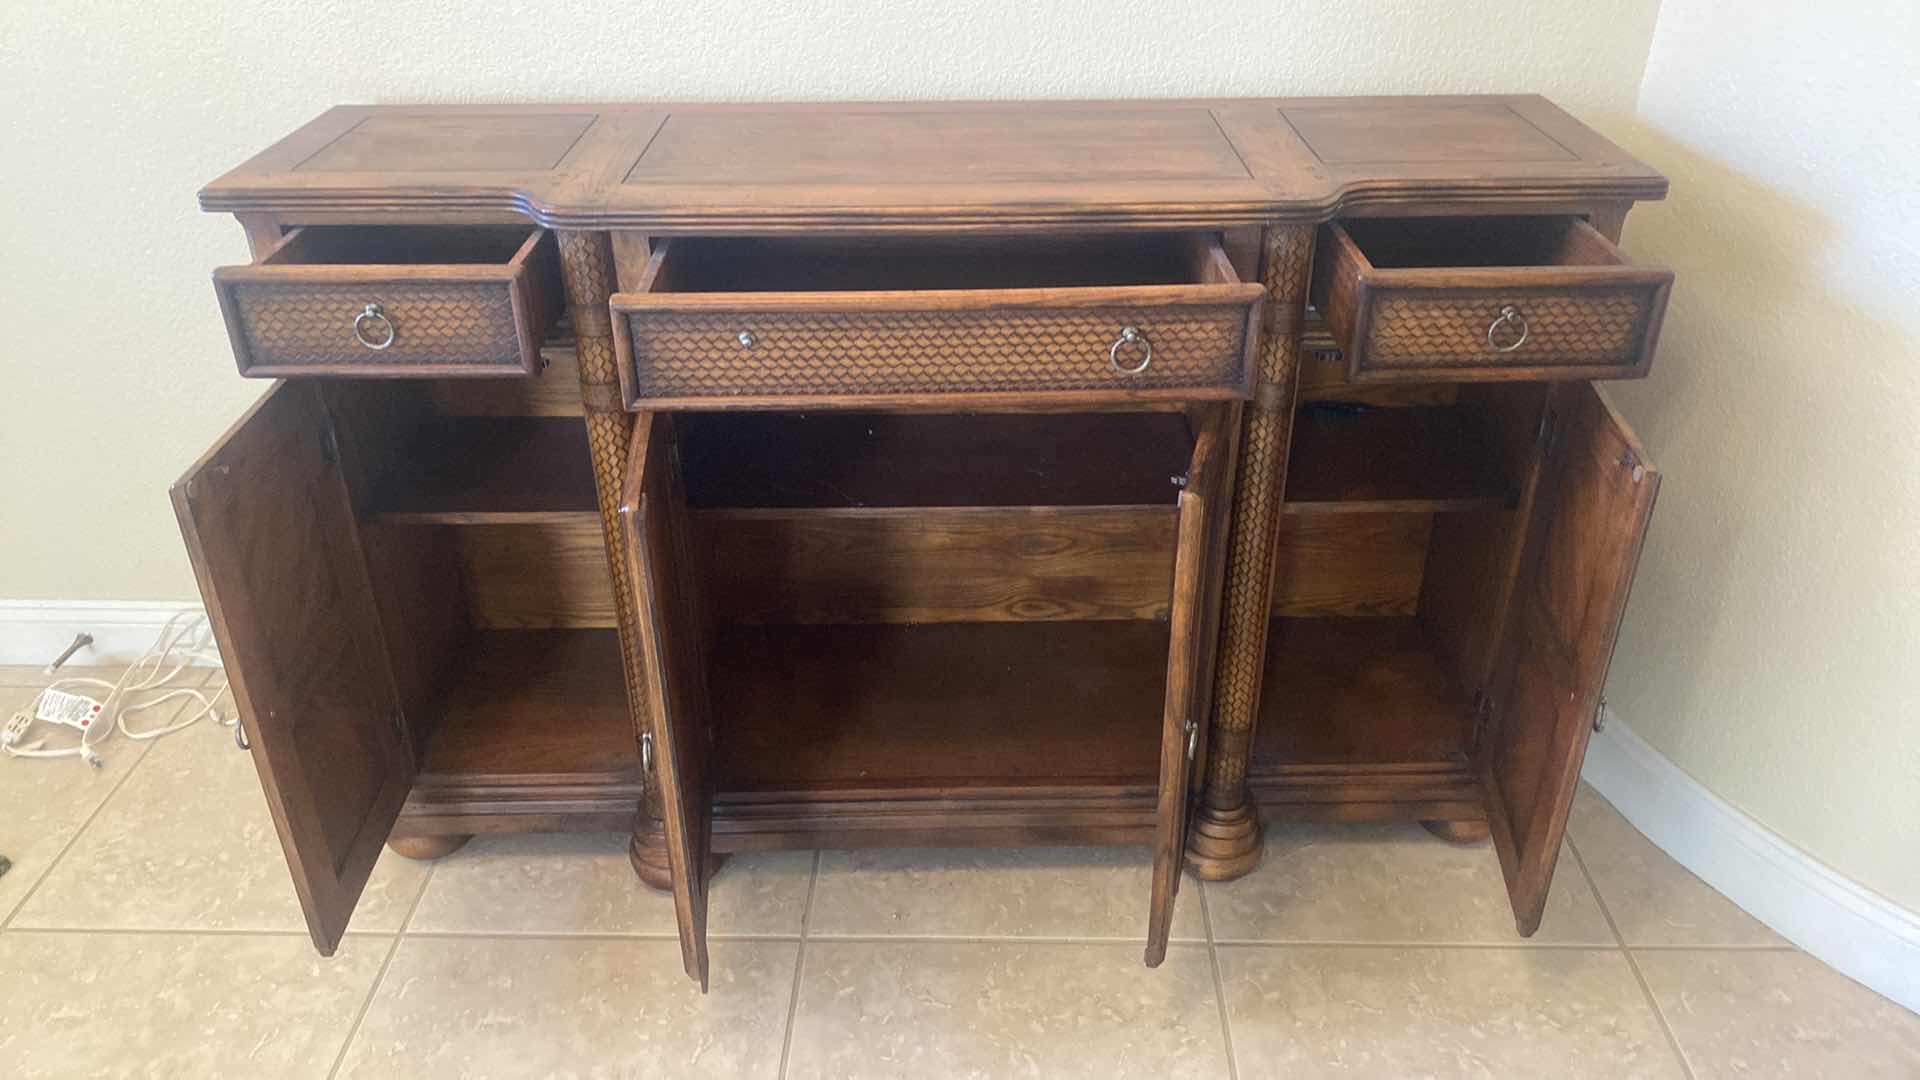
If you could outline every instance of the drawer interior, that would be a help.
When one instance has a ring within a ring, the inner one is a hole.
[[[1342,220],[1341,225],[1375,269],[1518,268],[1538,266],[1619,266],[1628,262],[1616,248],[1582,219],[1566,216],[1500,217],[1402,218],[1359,218]]]
[[[751,238],[677,237],[658,245],[650,292],[696,293],[914,291],[1226,283],[1237,280],[1216,238],[1201,233],[1142,233],[1138,234],[997,236],[993,237]]]
[[[379,226],[307,226],[293,231],[261,261],[267,265],[507,265],[539,233],[524,226],[445,226],[383,225]]]

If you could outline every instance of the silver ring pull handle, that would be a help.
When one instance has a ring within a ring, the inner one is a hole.
[[[1110,365],[1116,373],[1127,375],[1139,374],[1147,369],[1151,362],[1153,354],[1153,348],[1149,340],[1134,327],[1129,326],[1122,329],[1118,338],[1110,345],[1109,352]],[[1120,357],[1123,349],[1135,351],[1139,354],[1138,362],[1132,366],[1123,366]]]
[[[1490,323],[1486,333],[1487,343],[1494,352],[1509,353],[1520,348],[1528,339],[1529,327],[1523,315],[1514,306],[1504,306],[1497,317]]]
[[[643,774],[649,777],[652,775],[654,758],[652,733],[644,733],[640,739],[640,751]]]
[[[234,728],[234,741],[239,750],[250,751],[250,741],[246,734],[243,721],[236,717]]]
[[[397,336],[397,329],[378,303],[368,303],[354,319],[352,325],[353,334],[358,342],[368,349],[375,351],[385,350],[393,344]]]

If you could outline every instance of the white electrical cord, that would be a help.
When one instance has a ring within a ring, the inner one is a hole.
[[[225,674],[211,696],[202,688],[169,685],[194,663],[222,665],[206,615],[189,609],[170,618],[151,647],[115,681],[83,677],[60,678],[41,690],[0,734],[0,750],[15,758],[48,758],[77,757],[95,768],[105,763],[93,746],[117,733],[133,740],[151,739],[174,733],[208,717],[223,726],[233,727],[238,717],[222,717],[217,708],[229,691]],[[97,720],[82,730],[77,745],[48,748],[45,738],[23,744],[24,735],[47,691],[103,690],[107,691]],[[197,702],[201,708],[184,719],[162,727],[135,730],[129,718],[184,698]]]

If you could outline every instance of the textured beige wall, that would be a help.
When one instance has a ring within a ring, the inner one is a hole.
[[[1835,869],[1912,910],[1920,910],[1920,73],[1920,7],[1908,0],[1821,3],[1664,0],[1642,91],[1638,125],[1610,132],[1673,181],[1671,201],[1635,210],[1625,237],[1632,253],[1670,263],[1679,275],[1660,355],[1650,379],[1615,392],[1666,475],[1610,682],[1608,698],[1621,719],[1711,789]]]
[[[1541,91],[1592,121],[1630,115],[1656,13],[1657,0],[1539,6],[1527,0],[1402,0],[1350,6],[1290,0],[1212,0],[1205,4],[1136,2],[789,3],[692,0],[670,5],[557,0],[508,8],[430,0],[202,0],[132,5],[91,0],[0,0],[0,185],[4,286],[0,288],[0,598],[178,599],[194,593],[164,489],[262,387],[236,377],[206,273],[246,255],[237,225],[195,209],[196,188],[333,103],[647,98],[882,98],[1472,91]]]

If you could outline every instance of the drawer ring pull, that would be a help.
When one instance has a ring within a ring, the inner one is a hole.
[[[1498,353],[1510,353],[1520,348],[1527,340],[1530,328],[1524,316],[1513,306],[1503,306],[1498,317],[1489,324],[1486,335],[1489,348]],[[1509,343],[1503,344],[1496,340],[1496,335],[1504,324],[1511,324],[1519,333]]]
[[[1134,327],[1129,326],[1122,329],[1118,338],[1110,345],[1109,352],[1110,365],[1116,373],[1127,375],[1139,374],[1147,369],[1151,362],[1153,354],[1153,348],[1149,340]],[[1121,349],[1136,346],[1140,353],[1140,358],[1137,364],[1130,367],[1123,366],[1119,358]]]
[[[397,328],[378,303],[368,303],[352,322],[353,335],[359,343],[370,350],[381,351],[391,346],[397,338]],[[384,333],[379,337],[370,336],[370,331],[377,332],[383,329]]]

